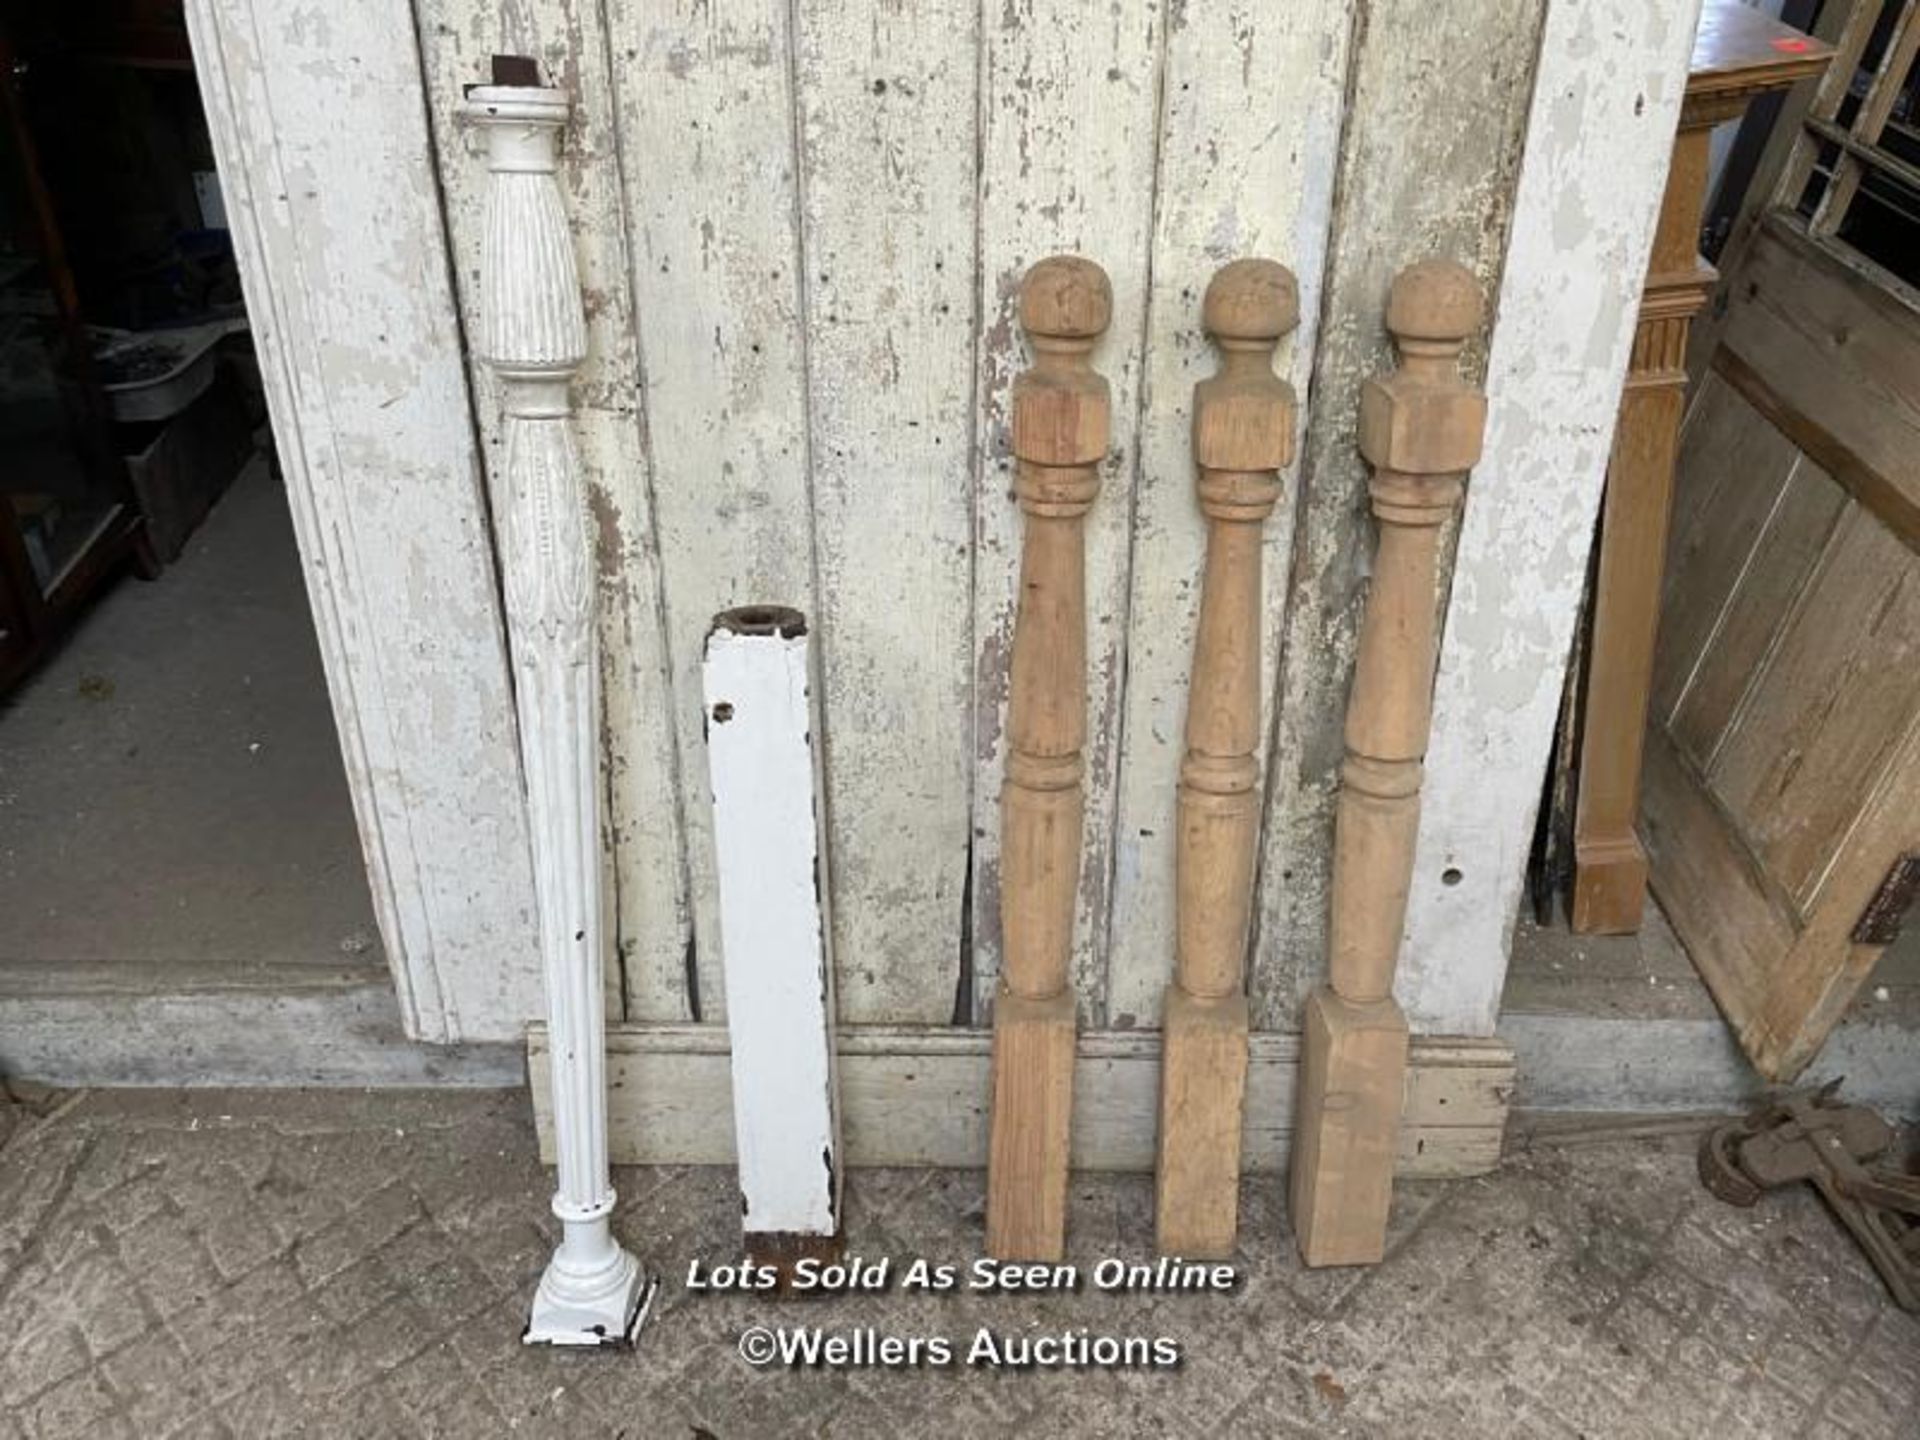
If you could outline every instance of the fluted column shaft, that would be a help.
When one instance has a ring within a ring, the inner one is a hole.
[[[588,1345],[626,1338],[644,1286],[639,1266],[613,1239],[609,1218],[616,1202],[608,1164],[605,1066],[599,755],[600,697],[593,560],[582,477],[572,431],[568,382],[588,351],[573,247],[555,174],[559,133],[568,113],[565,92],[529,86],[487,86],[470,92],[467,115],[487,136],[490,179],[486,210],[478,348],[499,381],[506,449],[497,494],[505,597],[532,842],[539,932],[548,1016],[557,1189],[551,1204],[563,1234],[534,1300],[527,1340]]]

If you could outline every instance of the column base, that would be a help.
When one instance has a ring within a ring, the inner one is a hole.
[[[1406,1020],[1392,999],[1368,1003],[1346,1002],[1324,986],[1312,993],[1304,1009],[1301,1064],[1289,1183],[1290,1219],[1304,1263],[1312,1267],[1379,1263],[1383,1259],[1410,1037]]]
[[[529,1321],[522,1337],[524,1344],[575,1347],[633,1347],[658,1287],[658,1280],[646,1273],[631,1254],[616,1247],[616,1259],[604,1276],[596,1275],[585,1280],[563,1268],[559,1254],[549,1263],[533,1299]]]
[[[1637,835],[1630,834],[1623,840],[1583,842],[1576,836],[1574,876],[1570,909],[1571,928],[1578,934],[1629,934],[1641,928],[1648,877],[1648,860]]]
[[[1226,1259],[1236,1245],[1244,1102],[1248,1064],[1248,1006],[1244,995],[1207,999],[1194,998],[1174,984],[1166,990],[1156,1173],[1156,1235],[1159,1254],[1199,1259]]]
[[[1071,991],[1041,1001],[1017,997],[1001,982],[994,1008],[987,1215],[987,1254],[999,1260],[1057,1262],[1063,1258],[1076,1040],[1076,1006]]]

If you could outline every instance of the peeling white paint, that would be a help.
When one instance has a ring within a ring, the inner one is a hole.
[[[1485,458],[1470,478],[1437,682],[1423,815],[1396,995],[1417,1030],[1476,1035],[1492,1034],[1612,437],[1690,55],[1699,0],[1555,0],[1549,10],[1488,371],[1489,416]]]
[[[424,115],[411,15],[402,0],[293,12],[248,0],[190,0],[186,15],[379,921],[410,1036],[437,1041],[516,1039],[541,1008],[527,826],[493,564]]]
[[[832,1236],[838,1232],[842,1170],[834,1066],[834,991],[830,941],[823,909],[827,875],[820,820],[810,639],[805,630],[736,631],[722,615],[708,641],[703,671],[721,924],[725,931],[733,1108],[744,1228],[747,1234]]]

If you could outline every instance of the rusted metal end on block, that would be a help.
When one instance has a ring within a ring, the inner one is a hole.
[[[498,87],[519,87],[538,88],[542,86],[537,61],[531,57],[515,55],[496,55],[491,58],[491,83]]]
[[[802,612],[792,607],[776,605],[749,605],[720,612],[712,620],[708,634],[725,633],[746,636],[763,636],[795,639],[808,633],[806,618]]]
[[[829,1235],[795,1232],[749,1232],[744,1237],[746,1254],[754,1265],[774,1270],[778,1276],[773,1294],[779,1298],[810,1298],[831,1293],[822,1289],[798,1290],[794,1288],[794,1270],[799,1261],[809,1260],[820,1266],[837,1263],[845,1257],[845,1233],[837,1231]]]

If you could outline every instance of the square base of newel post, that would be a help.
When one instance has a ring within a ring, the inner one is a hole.
[[[522,1338],[524,1344],[587,1348],[607,1346],[631,1348],[636,1342],[658,1288],[658,1281],[625,1252],[615,1251],[616,1258],[606,1274],[588,1282],[568,1273],[562,1259],[557,1255],[544,1274],[533,1301],[529,1321]]]
[[[1583,841],[1576,835],[1574,876],[1570,906],[1571,929],[1581,934],[1630,934],[1641,929],[1648,881],[1648,860],[1637,835],[1630,834],[1622,840]]]
[[[986,1251],[995,1259],[1054,1262],[1063,1259],[1076,1041],[1076,1006],[1071,991],[1041,1001],[1018,997],[1001,983],[994,1010]]]
[[[1368,1003],[1348,1003],[1324,986],[1310,996],[1304,1012],[1303,1047],[1289,1183],[1290,1217],[1303,1261],[1310,1266],[1373,1264],[1383,1260],[1407,1064],[1409,1033],[1405,1017],[1391,999]]]
[[[1156,1186],[1156,1246],[1162,1255],[1221,1260],[1232,1255],[1236,1241],[1242,1126],[1248,1059],[1248,1006],[1244,994],[1203,1000],[1170,985],[1165,996]]]

